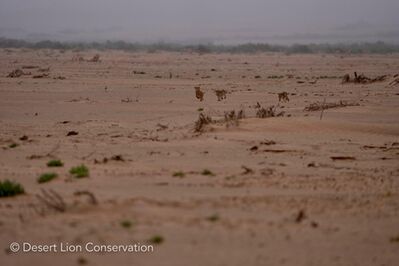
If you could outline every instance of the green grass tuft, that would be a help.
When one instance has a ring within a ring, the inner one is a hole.
[[[15,148],[19,146],[19,144],[15,143],[10,144],[8,147],[11,148]]]
[[[0,181],[0,197],[9,197],[25,193],[23,186],[16,182],[8,180],[3,180],[5,181]]]
[[[72,167],[69,172],[71,174],[75,177],[77,178],[81,178],[88,177],[89,175],[89,169],[83,164],[79,165],[81,166]]]
[[[55,173],[45,173],[41,175],[40,175],[38,179],[37,180],[38,183],[43,183],[48,182],[57,177],[58,175]]]
[[[51,160],[47,162],[47,166],[50,167],[61,167],[65,164],[60,160]]]

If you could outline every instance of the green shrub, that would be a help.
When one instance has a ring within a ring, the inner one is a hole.
[[[78,178],[88,177],[89,175],[89,169],[83,164],[79,165],[81,166],[72,167],[69,172],[71,174],[75,177]]]
[[[60,160],[51,160],[47,162],[47,166],[50,167],[62,167],[64,165],[62,161]]]
[[[0,197],[7,197],[14,196],[19,194],[23,194],[25,192],[23,186],[16,182],[8,180],[3,180],[5,181],[0,181]]]
[[[43,173],[45,174],[40,175],[37,181],[39,183],[43,183],[48,182],[57,177],[58,175],[55,173]]]
[[[10,144],[8,147],[11,148],[15,148],[19,146],[19,144],[15,143]]]

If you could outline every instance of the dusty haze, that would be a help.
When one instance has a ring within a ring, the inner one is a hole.
[[[240,0],[204,0],[200,1],[188,0],[137,0],[133,1],[123,0],[108,1],[104,0],[34,0],[30,1],[18,0],[0,0],[0,37],[21,38],[32,40],[53,39],[67,41],[119,40],[149,42],[160,41],[237,43],[250,41],[278,43],[335,42],[374,41],[378,40],[399,43],[399,19],[397,15],[399,8],[399,2],[394,0],[338,0],[334,1],[320,0],[286,0],[282,1]]]
[[[159,0],[155,1],[101,0],[0,0],[0,266],[40,265],[47,266],[159,265],[164,266],[344,266],[399,266],[399,81],[399,0],[256,0]],[[154,252],[122,252],[130,246],[152,245]],[[77,246],[76,252],[45,251],[46,246]],[[89,243],[106,247],[107,252],[91,252],[83,248]],[[284,45],[205,45],[209,42],[216,44],[236,44],[246,42],[264,42]],[[104,40],[122,40],[141,43],[108,42]],[[386,43],[352,43],[379,40]],[[37,249],[24,250],[26,242]],[[78,41],[98,41],[102,43],[83,43]],[[346,42],[330,46],[325,43]],[[318,45],[305,45],[310,42],[322,43]]]

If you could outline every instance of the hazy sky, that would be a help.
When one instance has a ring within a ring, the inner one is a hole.
[[[270,41],[275,42],[325,39],[366,40],[372,39],[399,40],[399,0],[0,0],[0,36],[37,39],[82,40],[93,40],[120,39],[130,41],[210,41],[223,42]]]

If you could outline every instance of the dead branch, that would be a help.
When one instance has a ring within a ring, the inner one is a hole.
[[[323,102],[323,103],[318,102],[312,103],[304,108],[304,111],[319,111],[327,109],[344,107],[351,106],[359,106],[359,104],[355,102],[343,101],[338,101],[340,102],[332,103],[327,103]]]
[[[387,77],[387,75],[384,75],[378,76],[374,78],[370,78],[366,76],[363,74],[358,75],[357,72],[354,72],[354,76],[352,79],[351,76],[349,74],[345,74],[342,80],[342,84],[350,83],[361,84],[370,84],[372,83],[385,81]]]
[[[52,209],[59,212],[65,212],[66,210],[66,204],[62,197],[56,192],[53,190],[48,190],[41,189],[41,195],[37,193],[36,197],[46,206],[50,209]]]

